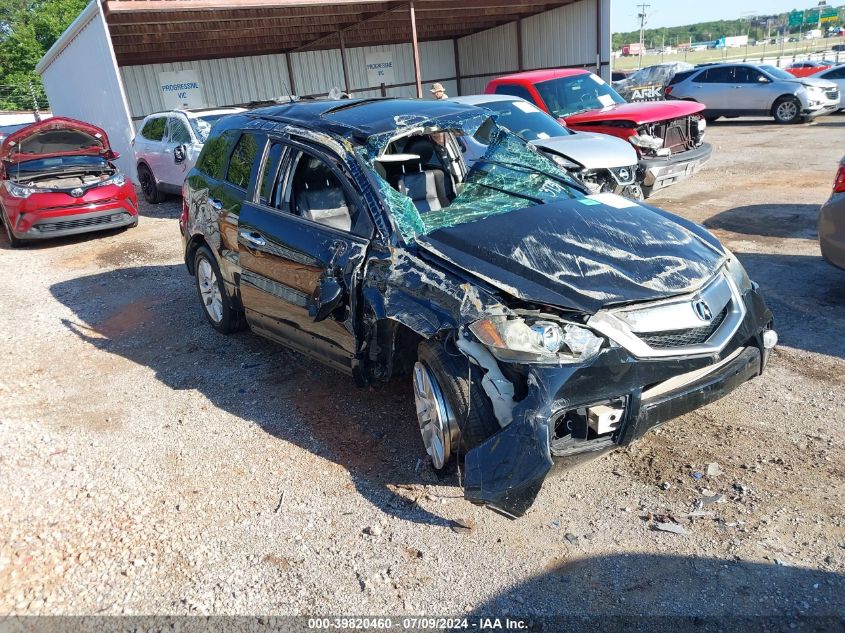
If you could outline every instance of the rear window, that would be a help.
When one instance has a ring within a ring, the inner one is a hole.
[[[166,117],[158,117],[149,120],[145,123],[141,131],[141,135],[146,139],[154,141],[162,141],[165,132],[166,122]]]
[[[236,131],[229,130],[224,133],[213,137],[206,142],[198,159],[196,165],[197,169],[212,178],[218,180],[222,179],[229,150],[233,141],[237,134]]]
[[[228,182],[245,190],[249,183],[250,174],[258,152],[258,142],[252,134],[246,133],[241,136],[232,154],[226,178]]]

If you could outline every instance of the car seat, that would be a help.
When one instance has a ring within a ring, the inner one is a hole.
[[[323,162],[316,159],[310,159],[305,175],[295,197],[296,210],[303,218],[344,231],[351,231],[351,214],[344,190],[334,175]]]
[[[439,210],[450,205],[446,192],[444,171],[441,167],[432,165],[432,161],[435,151],[432,141],[424,137],[420,137],[407,144],[405,152],[420,156],[419,161],[410,162],[402,166],[403,172],[399,177],[397,187],[400,192],[410,197],[417,209],[423,212]]]

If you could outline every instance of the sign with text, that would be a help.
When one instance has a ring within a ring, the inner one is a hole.
[[[368,87],[376,87],[383,83],[388,84],[394,83],[394,66],[393,57],[391,52],[371,52],[365,54],[365,60],[367,72]]]
[[[195,70],[184,70],[183,71],[159,72],[159,88],[161,92],[164,109],[191,108],[205,107],[206,103],[201,83]]]

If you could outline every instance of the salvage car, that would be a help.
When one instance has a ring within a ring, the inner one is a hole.
[[[706,115],[711,121],[720,117],[771,116],[777,123],[788,124],[830,113],[838,109],[840,104],[840,91],[834,82],[816,78],[798,79],[775,66],[744,63],[726,63],[722,64],[709,64],[694,70],[677,74],[665,91],[667,98],[699,102],[707,107]]]
[[[830,198],[821,208],[818,220],[818,229],[821,251],[825,260],[836,267],[845,270],[845,157],[843,157],[836,174],[832,193]]]
[[[520,98],[503,95],[472,95],[452,98],[453,102],[483,107],[496,113],[498,123],[534,145],[570,174],[586,185],[591,193],[609,192],[637,199],[642,199],[642,190],[636,182],[637,156],[632,146],[618,138],[603,134],[571,131],[552,117],[532,104]],[[482,156],[486,150],[486,142],[479,141],[478,134],[474,137],[465,137],[460,141],[470,168],[476,156]]]
[[[820,72],[813,77],[816,79],[820,79],[834,83],[839,90],[840,98],[839,111],[845,109],[845,104],[842,103],[842,96],[845,91],[845,64],[841,64]]]
[[[684,62],[667,62],[643,68],[622,80],[613,82],[613,87],[627,102],[663,100],[665,88],[677,73],[693,69],[694,65]]]
[[[818,61],[804,60],[806,61],[797,61],[786,66],[784,70],[795,77],[800,78],[809,77],[829,68],[834,65],[834,62],[830,62],[826,60]]]
[[[10,134],[0,145],[0,213],[10,245],[15,247],[27,241],[137,225],[138,209],[134,185],[113,163],[119,156],[111,147],[106,133],[96,126],[69,118],[55,117],[26,126]]]
[[[245,111],[244,108],[230,107],[226,108],[182,109],[151,114],[144,119],[131,143],[136,159],[138,179],[145,199],[153,205],[163,201],[168,193],[179,194],[186,175],[193,166],[214,124],[223,117]]]
[[[704,106],[695,103],[661,102],[628,103],[599,77],[588,71],[580,69],[558,69],[523,72],[490,80],[485,90],[486,94],[503,94],[524,98],[550,114],[561,119],[572,130],[609,134],[630,142],[639,155],[638,178],[645,196],[693,175],[709,160],[713,148],[703,141],[706,124],[703,114]]]
[[[700,225],[614,194],[591,195],[536,148],[497,123],[489,111],[448,101],[354,99],[293,103],[228,117],[216,126],[185,183],[180,224],[187,270],[195,277],[197,295],[208,323],[222,334],[244,327],[350,374],[360,386],[409,374],[423,443],[435,469],[444,469],[459,454],[464,458],[464,497],[515,518],[527,512],[555,459],[568,464],[632,442],[657,425],[721,397],[763,371],[776,338],[771,311],[735,256]],[[467,169],[458,140],[489,126],[486,154]]]

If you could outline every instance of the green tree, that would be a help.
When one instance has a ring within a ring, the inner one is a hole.
[[[30,83],[37,96],[43,95],[43,88],[35,69],[36,64],[87,4],[87,0],[0,0],[0,109],[31,109],[33,104]]]

